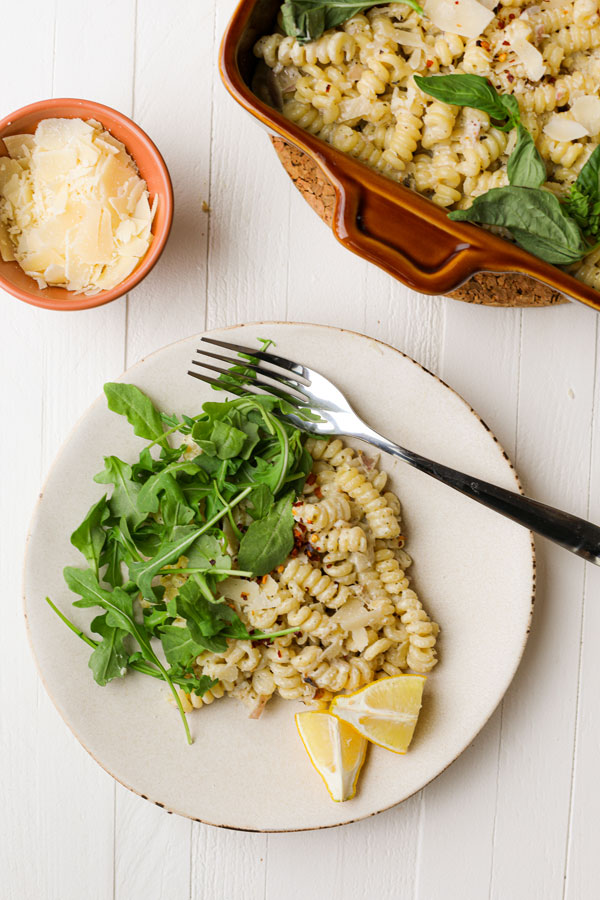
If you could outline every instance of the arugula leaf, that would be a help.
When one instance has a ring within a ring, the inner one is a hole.
[[[284,0],[281,8],[283,29],[285,33],[296,38],[301,43],[314,40],[320,37],[324,31],[337,25],[341,24],[353,16],[375,5],[372,1],[367,3],[358,3],[354,0]],[[423,16],[423,10],[415,0],[403,0],[407,5]]]
[[[255,486],[249,498],[252,504],[246,507],[249,514],[253,519],[259,519],[263,518],[268,514],[272,507],[274,502],[274,496],[267,484],[262,483]]]
[[[414,76],[415,82],[420,89],[434,98],[450,105],[471,107],[487,113],[491,118],[500,122],[506,120],[505,127],[512,128],[519,120],[519,110],[517,100],[511,95],[499,95],[488,79],[482,76],[469,74],[449,74],[451,75]]]
[[[517,143],[508,160],[507,167],[507,173],[510,184],[531,188],[538,188],[546,181],[547,175],[545,165],[536,147],[532,137],[526,129],[519,123],[517,127]]]
[[[247,630],[233,609],[223,602],[210,602],[203,594],[198,583],[194,578],[190,578],[181,588],[176,598],[178,615],[185,619],[191,636],[199,645],[214,652],[223,652],[227,647],[226,637],[249,637]]]
[[[125,416],[133,427],[135,434],[149,440],[155,440],[162,437],[164,433],[163,422],[160,414],[148,396],[134,385],[119,383],[106,383],[104,389],[110,410]]]
[[[122,555],[121,545],[115,540],[109,540],[100,558],[100,568],[106,566],[102,579],[113,587],[121,586],[123,583],[123,578],[121,569]]]
[[[92,567],[97,577],[100,565],[100,558],[106,539],[106,533],[103,526],[109,515],[109,510],[105,494],[99,501],[90,508],[83,521],[70,537],[71,544],[81,552]]]
[[[215,536],[205,534],[198,537],[185,553],[188,560],[188,567],[210,570],[212,568],[226,569],[231,568],[231,557],[224,551],[220,542]]]
[[[123,589],[118,586],[110,592],[104,590],[100,587],[97,579],[91,570],[83,570],[68,566],[64,571],[65,580],[69,588],[82,599],[74,602],[74,606],[85,607],[101,606],[107,613],[105,620],[107,626],[120,629],[132,635],[139,645],[144,659],[153,664],[170,688],[184,725],[188,743],[192,742],[190,731],[179,696],[168,673],[154,652],[144,628],[134,620],[132,597]]]
[[[187,668],[192,661],[206,649],[205,643],[200,644],[194,641],[188,627],[184,627],[172,625],[165,625],[160,628],[160,637],[165,655],[167,660],[171,666],[182,666]]]
[[[95,482],[105,484],[110,483],[114,484],[114,490],[108,502],[112,515],[118,518],[124,517],[133,528],[145,519],[147,514],[138,507],[138,498],[142,488],[140,484],[132,480],[132,470],[130,466],[115,456],[104,457],[105,469],[94,477]]]
[[[264,575],[271,571],[284,560],[294,547],[293,530],[294,521],[292,513],[292,506],[295,496],[294,492],[289,492],[276,502],[271,512],[263,518],[257,520],[251,524],[244,535],[240,544],[238,555],[238,563],[241,569],[251,571],[258,576]]]
[[[548,191],[517,186],[508,186],[493,189],[476,198],[469,209],[452,211],[449,215],[452,220],[504,226],[509,230],[519,246],[551,264],[568,265],[580,260],[589,250],[576,224],[562,208],[557,198]]]
[[[194,529],[191,533],[183,536],[174,541],[165,541],[155,556],[148,560],[132,563],[129,568],[131,578],[139,587],[143,597],[149,600],[156,600],[157,596],[152,586],[152,580],[162,568],[176,560],[193,542],[200,533],[200,529]]]
[[[126,591],[119,587],[115,588],[111,591],[107,591],[100,587],[98,581],[92,571],[67,566],[64,570],[64,577],[69,589],[81,596],[80,600],[73,602],[77,607],[88,607],[101,606],[107,613],[106,624],[112,627],[118,628],[132,634],[136,637],[138,629],[133,616],[133,599]]]
[[[126,630],[108,625],[107,620],[107,613],[93,619],[90,627],[93,632],[100,635],[102,639],[92,653],[89,659],[88,664],[93,673],[94,679],[102,687],[115,678],[123,677],[127,669],[129,655],[124,645],[124,640],[127,634]]]

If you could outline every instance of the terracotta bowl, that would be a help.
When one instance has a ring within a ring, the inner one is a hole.
[[[370,169],[287,120],[283,114],[253,92],[252,83],[257,63],[252,46],[260,36],[272,32],[281,0],[241,0],[227,28],[221,48],[220,67],[225,86],[236,100],[274,134],[293,144],[310,157],[334,186],[336,197],[332,226],[335,236],[347,248],[379,266],[413,289],[430,294],[448,294],[479,272],[516,273],[528,276],[571,298],[600,310],[600,293],[565,272],[476,226],[451,221],[445,212],[427,199]]]
[[[114,288],[91,296],[73,293],[59,287],[39,288],[34,280],[27,275],[16,262],[0,262],[0,287],[18,299],[40,307],[56,310],[78,310],[101,306],[126,294],[148,274],[160,257],[169,235],[173,214],[173,195],[171,181],[165,162],[153,142],[134,122],[114,109],[94,102],[77,99],[52,99],[35,103],[18,110],[0,121],[0,155],[7,155],[3,137],[24,133],[33,133],[41,120],[48,118],[71,118],[96,119],[116,138],[122,142],[136,163],[140,174],[147,184],[151,202],[158,195],[157,212],[152,226],[153,240],[149,250],[138,266],[127,278]]]

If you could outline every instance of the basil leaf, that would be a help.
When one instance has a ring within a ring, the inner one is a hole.
[[[583,167],[574,185],[577,190],[583,194],[588,196],[592,201],[596,201],[600,200],[600,146],[597,146]]]
[[[476,198],[469,209],[452,211],[449,215],[452,220],[503,226],[510,231],[518,245],[547,262],[557,265],[568,265],[580,260],[588,249],[575,222],[565,213],[556,197],[548,191],[517,186],[509,186],[493,189]]]
[[[570,193],[564,204],[565,209],[581,228],[585,235],[596,238],[600,233],[600,146],[596,148],[582,169],[575,183],[571,186]]]
[[[106,383],[103,388],[107,399],[109,409],[119,414],[125,415],[132,426],[136,435],[149,440],[154,440],[164,434],[163,422],[160,414],[148,396],[134,385],[118,383]]]
[[[510,94],[499,95],[499,102],[504,109],[505,113],[509,120],[509,127],[512,127],[520,122],[520,112],[518,102],[515,96]]]
[[[251,524],[241,540],[238,555],[238,564],[241,569],[252,571],[257,576],[266,574],[275,568],[283,561],[293,548],[293,529],[294,521],[292,513],[292,505],[295,496],[293,492],[289,492],[276,503],[269,515],[255,521]]]
[[[95,618],[91,624],[91,630],[103,638],[92,652],[88,662],[89,667],[92,671],[96,683],[103,686],[115,678],[123,677],[126,673],[129,659],[129,655],[124,645],[124,640],[128,631],[106,624],[107,613]]]
[[[434,98],[450,105],[471,107],[485,112],[493,119],[502,121],[507,118],[511,121],[514,117],[513,107],[506,97],[501,97],[485,77],[471,74],[456,74],[452,75],[414,76],[415,82],[420,89]]]
[[[130,466],[115,456],[104,457],[105,469],[94,477],[94,481],[101,483],[112,483],[115,487],[108,502],[112,515],[118,518],[124,517],[130,526],[134,527],[139,524],[145,519],[147,514],[138,507],[138,498],[142,488],[140,484],[132,480],[132,470]]]
[[[547,175],[545,165],[529,132],[519,123],[517,127],[517,142],[514,149],[509,158],[507,165],[507,173],[510,184],[524,187],[537,188],[546,181]]]
[[[301,43],[318,39],[325,31],[343,23],[353,16],[376,5],[384,5],[371,2],[363,3],[358,3],[354,0],[284,0],[281,8],[283,29],[286,34],[294,37]],[[425,14],[416,0],[404,0],[405,5],[409,6],[421,15]]]
[[[100,565],[100,558],[106,539],[106,532],[102,526],[109,516],[109,510],[107,505],[106,494],[98,502],[91,507],[80,526],[71,534],[71,544],[81,552],[92,567],[97,577]]]

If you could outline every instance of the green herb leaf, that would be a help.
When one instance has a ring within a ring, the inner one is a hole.
[[[251,502],[247,507],[247,511],[253,519],[260,519],[265,517],[272,508],[274,501],[273,493],[267,485],[263,483],[256,486],[251,493],[249,498]]]
[[[576,181],[571,187],[570,194],[564,203],[564,207],[586,235],[596,239],[600,234],[600,147],[596,147],[581,171]]]
[[[197,643],[205,648],[214,652],[223,652],[227,647],[226,635],[233,637],[248,637],[247,630],[235,612],[225,603],[221,601],[210,602],[203,594],[198,584],[194,578],[190,578],[180,590],[176,598],[177,611],[180,616],[185,619],[191,636]]]
[[[82,599],[73,604],[79,607],[90,607],[99,606],[107,612],[106,623],[111,627],[121,629],[137,637],[137,628],[133,615],[133,602],[131,596],[124,590],[118,587],[109,592],[100,587],[97,579],[91,570],[85,570],[67,566],[64,570],[64,578],[70,590],[80,595]]]
[[[109,510],[107,505],[106,494],[98,502],[91,507],[81,524],[71,535],[71,544],[81,552],[92,567],[97,577],[100,565],[100,558],[106,539],[106,532],[103,525],[109,516]]]
[[[184,627],[172,625],[165,625],[160,628],[160,637],[166,658],[171,666],[182,666],[186,669],[194,659],[206,649],[205,643],[201,644],[194,641],[188,627]]]
[[[88,664],[93,673],[94,679],[102,687],[115,678],[123,677],[127,669],[129,655],[124,645],[124,640],[128,631],[107,624],[107,613],[95,618],[91,624],[91,630],[103,638],[92,652]]]
[[[136,435],[149,440],[155,440],[162,437],[164,432],[162,417],[148,396],[134,385],[118,383],[108,383],[103,386],[109,409],[126,417],[132,426]]]
[[[587,195],[592,201],[600,200],[600,145],[593,152],[583,167],[575,183],[575,187],[583,194]]]
[[[157,597],[152,586],[152,580],[159,571],[167,565],[178,559],[181,554],[191,545],[200,532],[197,528],[190,533],[174,541],[167,541],[162,544],[158,553],[149,560],[133,563],[129,568],[131,578],[138,586],[144,598],[155,601]]]
[[[130,466],[115,456],[104,457],[105,469],[94,477],[95,482],[106,484],[111,482],[114,486],[114,490],[108,502],[112,516],[119,518],[124,517],[130,526],[134,527],[139,524],[145,519],[147,514],[138,507],[138,498],[142,488],[140,484],[132,480],[132,470]]]
[[[294,492],[289,492],[276,503],[268,515],[252,523],[244,535],[240,544],[238,556],[238,564],[241,569],[251,571],[258,576],[266,574],[278,566],[293,549],[293,529],[294,521],[292,513],[292,506],[295,496]]]
[[[358,3],[354,0],[284,0],[281,8],[283,28],[286,34],[294,37],[301,43],[318,39],[324,31],[341,24],[353,16],[375,5],[372,1],[367,3]],[[423,10],[416,0],[403,0],[407,5],[423,16]]]
[[[517,143],[508,160],[507,169],[508,178],[511,185],[533,188],[538,188],[546,181],[547,175],[545,165],[529,132],[519,123],[517,127]]]
[[[556,197],[546,190],[515,186],[510,186],[493,189],[475,199],[472,206],[466,210],[455,210],[448,215],[452,220],[504,226],[509,230],[519,246],[546,261],[558,265],[568,265],[580,260],[588,249],[575,222],[565,212]]]
[[[500,96],[495,89],[485,77],[471,74],[452,74],[450,75],[414,76],[415,82],[421,90],[438,100],[450,105],[471,107],[485,112],[493,119],[501,122],[508,118],[507,124],[511,127],[518,121],[519,112],[518,104],[512,95]]]

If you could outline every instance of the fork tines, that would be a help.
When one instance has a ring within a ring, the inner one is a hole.
[[[212,361],[208,362],[203,359],[192,359],[192,365],[216,373],[218,377],[192,370],[188,371],[189,375],[214,386],[238,394],[243,390],[253,393],[275,395],[297,405],[306,403],[309,399],[302,389],[310,384],[305,367],[279,356],[240,345],[203,337],[202,342],[220,347],[239,355],[229,356],[198,348],[196,353]],[[226,363],[225,367],[214,365],[213,360]],[[239,354],[251,359],[240,358]],[[260,365],[261,361],[269,365]],[[227,376],[226,380],[219,376]],[[231,367],[236,367],[234,372]]]

